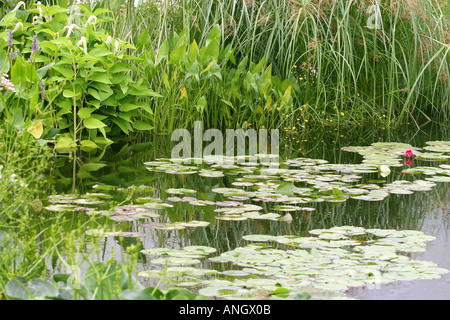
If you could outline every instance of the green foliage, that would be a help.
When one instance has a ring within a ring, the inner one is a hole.
[[[61,129],[56,145],[64,150],[70,149],[73,143],[96,148],[98,144],[111,143],[110,138],[121,132],[127,134],[134,130],[151,130],[152,111],[142,97],[160,97],[160,95],[146,87],[139,75],[140,71],[129,63],[140,59],[133,56],[134,46],[112,37],[100,26],[112,19],[102,16],[107,10],[96,10],[91,12],[87,5],[79,4],[74,10],[80,10],[75,14],[69,14],[68,9],[57,5],[51,6],[38,5],[26,11],[26,17],[18,11],[7,14],[0,22],[0,55],[4,73],[11,72],[11,80],[16,89],[16,93],[8,92],[2,100],[3,117],[10,123],[14,118],[22,117],[28,120],[35,119],[43,122],[46,133],[53,128]],[[8,45],[11,30],[13,32],[12,46]],[[33,44],[37,40],[38,50],[33,50]],[[139,122],[134,125],[133,120],[138,118]]]
[[[365,121],[389,126],[411,121],[435,119],[444,122],[449,119],[450,66],[448,40],[449,21],[443,10],[447,10],[441,0],[442,9],[435,1],[421,0],[413,5],[401,1],[391,5],[391,1],[378,1],[375,9],[373,1],[311,1],[303,2],[283,0],[255,1],[195,1],[175,1],[163,4],[160,10],[154,10],[154,1],[137,8],[130,6],[121,8],[127,13],[119,16],[118,11],[113,14],[118,18],[113,27],[124,39],[128,38],[135,43],[137,38],[146,37],[150,46],[159,46],[172,31],[180,32],[187,27],[190,41],[196,40],[199,47],[204,45],[211,26],[219,24],[223,45],[233,48],[237,64],[248,56],[249,61],[259,61],[265,56],[264,69],[271,64],[273,75],[290,80],[295,112],[301,116],[286,113],[291,119],[277,123],[280,128],[297,124],[297,128],[309,126],[313,122],[322,126],[355,125]],[[372,27],[377,18],[380,22],[376,28]]]
[[[139,67],[144,70],[144,76],[151,87],[157,88],[163,97],[154,107],[155,113],[155,118],[160,119],[155,131],[161,131],[166,129],[170,132],[175,128],[184,128],[192,126],[194,120],[202,120],[205,127],[228,128],[233,126],[246,128],[251,126],[266,127],[275,127],[280,113],[292,111],[291,96],[291,86],[289,81],[281,81],[277,76],[273,76],[271,65],[264,67],[265,61],[264,57],[256,64],[245,58],[237,65],[234,52],[230,45],[224,46],[221,40],[220,28],[216,25],[208,32],[204,45],[199,47],[196,40],[190,41],[188,28],[183,29],[180,34],[174,33],[162,42],[158,48],[145,50],[141,57],[144,61]]]
[[[9,299],[24,300],[46,299],[55,300],[73,300],[79,297],[85,300],[109,300],[113,299],[126,300],[204,300],[206,298],[188,290],[182,289],[171,289],[162,291],[156,287],[152,287],[142,288],[136,281],[131,282],[124,266],[116,261],[113,260],[108,262],[94,262],[87,271],[84,280],[74,281],[73,276],[66,274],[58,274],[53,277],[54,283],[40,279],[33,279],[29,281],[22,277],[16,277],[12,279],[7,283],[5,291]],[[62,283],[65,285],[58,288],[58,283]]]

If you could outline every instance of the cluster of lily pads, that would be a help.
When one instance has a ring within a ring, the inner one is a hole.
[[[69,195],[56,195],[49,198],[50,204],[44,208],[51,211],[82,211],[90,215],[103,215],[118,223],[146,220],[139,226],[162,230],[176,230],[209,226],[210,222],[197,220],[183,221],[168,221],[163,212],[181,202],[196,207],[211,207],[217,220],[237,220],[262,219],[272,221],[292,222],[293,214],[315,211],[313,204],[320,202],[343,202],[351,199],[367,201],[380,201],[392,194],[410,194],[421,191],[430,191],[438,182],[450,182],[450,166],[442,163],[439,167],[419,166],[400,169],[405,180],[385,181],[387,174],[380,174],[380,167],[402,167],[405,150],[411,150],[418,160],[431,161],[446,161],[449,157],[450,142],[432,141],[423,149],[402,143],[377,143],[364,147],[343,147],[344,151],[360,153],[363,159],[361,164],[333,164],[321,159],[299,158],[287,160],[281,163],[267,161],[267,155],[260,155],[240,157],[209,157],[193,165],[194,159],[160,159],[143,163],[149,171],[180,175],[197,174],[204,178],[219,178],[230,176],[232,181],[228,187],[218,186],[211,188],[218,200],[199,198],[195,189],[169,188],[161,191],[165,198],[150,196],[133,197],[129,204],[120,204],[108,209],[96,208],[111,199],[108,186],[96,184],[95,191],[81,196]],[[153,264],[161,267],[139,272],[140,277],[171,279],[169,284],[176,287],[199,287],[199,294],[211,297],[239,298],[278,297],[274,292],[283,292],[283,297],[297,297],[305,292],[312,294],[319,292],[341,292],[353,286],[376,285],[399,280],[433,279],[448,271],[431,262],[414,260],[397,253],[425,251],[425,242],[434,239],[419,231],[409,230],[403,231],[344,226],[309,231],[311,237],[260,235],[248,235],[243,237],[249,244],[211,258],[217,249],[203,246],[189,246],[182,249],[159,248],[145,249],[141,253],[160,256],[152,260]],[[137,237],[146,235],[141,232],[127,232],[114,230],[92,229],[85,232],[89,235],[102,237],[119,236]],[[223,263],[224,272],[214,268],[197,267],[206,263]],[[363,182],[365,174],[378,175],[378,179]],[[424,179],[412,179],[417,175],[424,176]],[[140,186],[133,188],[143,189],[152,187]]]
[[[321,159],[299,158],[287,160],[279,164],[267,155],[232,157],[222,157],[210,156],[205,158],[197,165],[199,159],[161,159],[143,163],[150,172],[163,172],[167,174],[197,174],[205,178],[218,178],[228,175],[234,177],[230,187],[218,187],[211,190],[226,199],[222,201],[195,198],[196,190],[183,188],[170,188],[163,191],[169,196],[165,201],[155,197],[142,197],[133,199],[131,204],[119,206],[111,210],[99,210],[89,206],[103,203],[112,196],[100,192],[88,193],[79,197],[72,195],[56,195],[49,198],[51,204],[44,208],[51,211],[84,211],[88,214],[96,214],[109,215],[111,220],[119,222],[135,221],[141,219],[162,217],[158,211],[173,207],[175,203],[180,202],[195,206],[214,206],[217,220],[235,220],[262,219],[274,221],[292,221],[291,213],[316,210],[304,204],[323,202],[342,202],[352,199],[367,201],[380,201],[392,194],[409,194],[419,191],[429,191],[439,182],[450,182],[450,166],[442,163],[439,168],[423,166],[403,169],[402,174],[409,176],[421,174],[426,178],[411,181],[406,179],[389,182],[381,180],[362,184],[363,174],[377,174],[382,166],[398,167],[402,165],[402,160],[405,150],[411,150],[415,157],[423,159],[444,160],[450,157],[443,153],[448,153],[450,142],[440,141],[429,141],[423,149],[403,143],[390,143],[378,142],[369,146],[343,147],[343,151],[356,152],[362,155],[363,161],[359,164],[333,164]],[[142,226],[158,229],[178,230],[190,227],[207,227],[211,222],[193,220],[189,221],[150,222]],[[271,205],[271,212],[262,212],[262,203]],[[97,191],[102,191],[102,185],[96,185]],[[90,232],[99,234],[97,230]]]
[[[418,160],[446,161],[450,156],[443,153],[448,152],[449,142],[441,141],[430,141],[424,150],[441,152],[421,152],[422,149],[403,143],[375,143],[370,146],[360,147],[343,147],[342,150],[361,154],[363,158],[362,164],[331,164],[321,159],[299,158],[286,160],[278,166],[273,166],[274,162],[257,162],[266,155],[245,156],[246,163],[241,161],[240,157],[211,157],[204,159],[203,164],[210,166],[206,169],[192,164],[196,159],[162,159],[145,163],[149,171],[156,172],[164,172],[170,174],[198,174],[204,177],[220,177],[224,175],[236,176],[230,188],[216,188],[211,190],[222,195],[232,201],[241,201],[250,200],[254,202],[275,203],[273,209],[276,213],[272,213],[266,218],[273,219],[281,218],[279,212],[296,211],[304,210],[303,204],[319,202],[343,202],[350,198],[359,200],[378,201],[385,199],[389,194],[408,194],[418,191],[429,191],[438,182],[448,182],[450,178],[449,165],[442,164],[439,168],[431,167],[407,168],[402,171],[406,175],[421,173],[431,175],[422,180],[401,180],[387,183],[384,179],[376,183],[361,183],[364,174],[377,174],[381,167],[387,167],[388,173],[382,175],[383,179],[390,173],[389,167],[399,167],[403,166],[402,160],[406,150],[411,150]],[[246,220],[247,204],[236,204],[233,208],[215,210],[224,215],[219,215],[217,219],[238,220]],[[182,198],[171,198],[170,201],[182,201],[195,205],[215,205],[212,201],[199,200],[189,197]],[[261,217],[253,212],[249,216],[256,217]]]
[[[198,287],[199,294],[210,297],[233,299],[278,298],[274,293],[282,287],[285,294],[282,298],[293,298],[306,292],[314,298],[320,298],[324,291],[337,293],[334,297],[344,298],[343,292],[351,287],[365,286],[375,288],[387,283],[404,280],[433,279],[439,278],[448,271],[432,262],[412,259],[400,253],[420,252],[425,251],[426,242],[434,240],[434,236],[429,236],[420,231],[410,230],[366,229],[361,227],[341,226],[328,229],[314,229],[309,232],[310,236],[302,237],[291,235],[284,236],[260,235],[247,235],[242,238],[249,243],[245,246],[236,248],[213,257],[206,258],[216,252],[215,248],[200,246],[190,246],[180,249],[155,248],[143,250],[144,254],[158,256],[150,262],[165,266],[165,268],[142,271],[137,276],[152,278],[172,278],[171,285],[179,287]],[[210,263],[229,264],[225,271],[220,272],[215,269],[209,269],[192,266],[202,264],[202,259],[207,259]]]

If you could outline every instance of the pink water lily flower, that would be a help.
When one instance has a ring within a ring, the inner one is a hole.
[[[406,149],[405,156],[409,158],[410,158],[414,155],[413,154],[412,150],[408,149],[407,151]]]

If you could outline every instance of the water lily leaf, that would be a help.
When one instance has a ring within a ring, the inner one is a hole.
[[[171,257],[169,258],[159,258],[151,260],[151,262],[155,264],[170,265],[188,265],[197,264],[201,263],[201,261],[197,259],[185,258],[181,258]]]
[[[280,214],[273,213],[261,214],[257,212],[245,212],[241,215],[250,219],[270,220],[272,220],[276,221],[280,216]]]
[[[221,272],[223,276],[234,277],[244,277],[249,275],[250,273],[240,270],[226,270]]]
[[[232,286],[215,286],[203,288],[199,290],[199,294],[204,296],[211,297],[218,297],[227,298],[234,297],[238,298],[243,296],[249,292],[249,290],[241,288],[241,287],[234,286],[230,285]]]
[[[117,215],[109,217],[110,220],[121,222],[126,222],[135,221],[140,219],[140,217],[125,215]]]
[[[225,214],[227,215],[217,216],[216,219],[221,220],[238,221],[247,220],[248,218],[241,215],[237,215]]]
[[[74,205],[60,204],[52,204],[54,205],[49,205],[43,208],[46,210],[49,211],[61,212],[68,211],[73,211],[75,207]]]
[[[203,221],[191,220],[193,221],[185,222],[181,222],[177,223],[181,226],[186,227],[205,227],[209,225],[210,223],[211,222]]]
[[[143,204],[145,208],[157,210],[161,209],[172,208],[173,206],[173,205],[165,203],[149,202],[147,202]]]
[[[190,252],[198,253],[206,255],[217,252],[217,249],[213,247],[203,246],[186,246],[185,245],[184,250]]]
[[[166,189],[165,192],[171,194],[181,194],[179,195],[186,194],[192,194],[197,192],[197,191],[192,189],[178,188],[168,188],[170,189]]]
[[[185,226],[181,225],[183,224],[178,223],[174,222],[176,223],[168,223],[161,225],[152,225],[151,227],[155,229],[164,230],[181,230],[185,229]]]
[[[206,177],[223,177],[224,175],[224,173],[219,171],[213,170],[200,170],[199,172],[199,176]]]
[[[434,177],[426,178],[424,178],[428,181],[437,182],[450,182],[450,176],[432,176]]]
[[[39,297],[45,298],[46,297],[58,297],[59,293],[55,286],[43,280],[39,279],[34,279],[28,282],[25,278],[21,277],[17,277],[10,280],[6,285],[6,294],[12,298],[24,300],[28,300]]]
[[[242,238],[248,241],[259,241],[264,242],[271,241],[275,239],[275,237],[271,235],[245,235],[247,236],[243,236]]]
[[[445,155],[441,153],[421,153],[421,154],[417,156],[418,161],[419,160],[428,161],[445,161],[450,158],[450,155]]]

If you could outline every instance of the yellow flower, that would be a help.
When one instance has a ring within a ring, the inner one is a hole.
[[[341,112],[341,115],[344,116],[346,114],[343,112]]]

